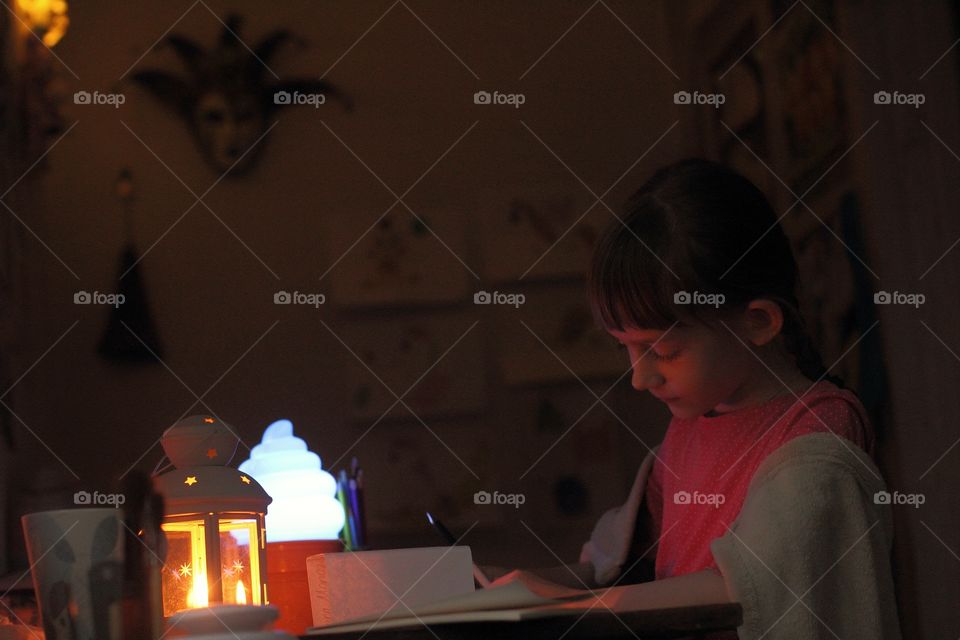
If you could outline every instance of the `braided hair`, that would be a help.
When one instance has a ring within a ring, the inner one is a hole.
[[[803,375],[812,380],[826,379],[842,389],[847,387],[841,377],[829,374],[819,351],[814,344],[806,328],[804,319],[796,302],[779,305],[784,311],[784,324],[782,330],[785,348],[794,358],[797,366]]]

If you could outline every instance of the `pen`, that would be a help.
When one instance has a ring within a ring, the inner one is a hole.
[[[341,470],[339,476],[337,486],[338,489],[337,496],[343,506],[345,518],[343,532],[343,536],[346,550],[354,550],[354,542],[351,523],[352,519],[349,501],[347,494],[348,489],[346,472]]]
[[[367,522],[365,509],[364,490],[364,474],[362,469],[358,468],[356,479],[357,490],[356,494],[357,510],[359,521],[359,534],[363,546],[368,545],[367,528]]]
[[[351,522],[353,527],[352,532],[354,544],[358,551],[363,549],[365,542],[363,538],[361,526],[361,516],[358,504],[358,492],[357,481],[353,478],[348,479],[348,495],[350,510],[353,517]]]
[[[447,543],[452,546],[457,544],[457,539],[440,521],[433,517],[430,512],[425,512],[429,522]],[[473,563],[473,575],[476,582],[481,588],[487,588],[491,586],[491,582],[476,563]]]
[[[439,533],[448,545],[456,545],[457,539],[452,534],[440,521],[435,519],[430,512],[426,512],[427,519],[430,523]]]

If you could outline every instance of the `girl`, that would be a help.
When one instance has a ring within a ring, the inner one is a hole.
[[[775,214],[761,192],[744,177],[712,161],[686,160],[661,169],[630,199],[626,216],[613,222],[597,246],[587,287],[597,321],[625,348],[632,367],[632,386],[666,403],[673,416],[662,444],[647,455],[626,504],[603,515],[583,550],[580,564],[529,574],[515,572],[500,579],[546,579],[575,587],[621,585],[652,577],[656,580],[616,590],[616,609],[737,601],[744,611],[739,638],[899,638],[889,559],[892,530],[888,506],[873,497],[885,488],[872,461],[874,437],[864,409],[856,396],[829,375],[805,332],[796,297],[797,265]],[[653,561],[652,572],[643,573],[645,562]]]

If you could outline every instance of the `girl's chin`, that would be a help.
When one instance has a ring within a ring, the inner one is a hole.
[[[687,405],[683,404],[677,400],[672,400],[666,403],[673,416],[682,419],[686,419],[695,417],[700,414],[694,409]]]
[[[710,411],[710,408],[700,408],[693,405],[683,403],[676,400],[671,401],[666,403],[673,416],[679,419],[694,419]]]

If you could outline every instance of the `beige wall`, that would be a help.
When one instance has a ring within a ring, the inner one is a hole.
[[[320,117],[397,193],[402,193],[476,120],[478,125],[405,198],[409,206],[434,220],[460,216],[466,234],[456,250],[474,270],[483,273],[476,237],[499,196],[542,179],[554,181],[566,171],[520,123],[521,118],[598,194],[604,192],[675,120],[670,75],[613,15],[598,5],[525,76],[518,79],[585,10],[579,3],[460,3],[454,12],[441,2],[410,4],[417,14],[479,77],[479,81],[402,5],[397,5],[338,62],[328,76],[355,99],[355,113],[300,108],[281,111],[260,163],[247,178],[222,180],[204,200],[251,251],[199,204],[170,231],[170,227],[195,199],[124,126],[125,122],[195,193],[202,193],[218,178],[202,161],[184,127],[138,88],[126,87],[127,102],[118,110],[65,105],[66,119],[80,122],[49,154],[47,169],[26,181],[41,201],[28,217],[34,231],[80,278],[75,279],[39,242],[26,241],[30,298],[21,358],[25,369],[74,323],[78,323],[18,385],[15,402],[24,421],[79,477],[79,487],[101,487],[126,470],[195,399],[188,388],[201,395],[276,321],[280,321],[204,399],[252,445],[270,420],[288,416],[313,449],[329,462],[343,454],[363,430],[345,415],[347,351],[318,323],[318,315],[338,331],[348,330],[359,316],[386,323],[405,315],[449,313],[446,309],[343,315],[334,300],[318,314],[273,306],[272,295],[277,289],[330,291],[318,278],[349,244],[332,242],[330,230],[341,219],[373,220],[394,201],[388,192],[320,123]],[[142,251],[167,232],[141,263],[170,371],[161,366],[127,369],[103,362],[94,353],[106,322],[105,310],[72,305],[76,289],[113,291],[123,230],[112,182],[121,166],[130,165],[137,180],[136,237]],[[69,36],[55,50],[81,79],[63,73],[67,91],[112,89],[120,75],[179,18],[187,3],[73,3]],[[475,432],[495,440],[494,455],[479,482],[453,463],[454,480],[470,489],[512,487],[549,496],[547,475],[517,478],[541,450],[525,440],[539,399],[537,392],[503,387],[491,346],[497,342],[489,315],[477,313],[466,297],[451,309],[478,316],[486,348],[481,379],[488,380],[488,409],[469,418],[429,423],[452,445]],[[247,17],[244,37],[251,42],[277,27],[290,27],[310,42],[306,50],[287,50],[270,65],[282,75],[320,76],[384,13],[390,3],[237,2],[208,4],[222,17],[232,9]],[[541,507],[500,517],[540,521],[537,531],[563,556],[576,555],[592,518],[566,523],[550,520]],[[664,413],[645,398],[624,398],[621,388],[608,399],[652,445],[666,426]],[[39,466],[70,481],[71,476],[24,428],[18,430],[23,495],[35,487]],[[531,537],[518,546],[480,531],[476,545],[489,545],[488,562],[550,564],[554,557]],[[657,5],[616,5],[617,15],[664,57],[668,44]],[[606,197],[615,209],[655,166],[681,155],[676,139],[653,150]],[[624,493],[644,448],[617,424],[615,456],[606,472]],[[210,43],[221,26],[200,4],[172,29]],[[475,107],[471,96],[478,89],[524,92],[528,100],[520,111]],[[525,285],[517,289],[544,299],[548,314],[551,295],[581,291],[581,281]],[[367,470],[372,502],[389,500],[398,480],[375,468]],[[364,447],[382,447],[390,431],[422,429],[412,422],[380,425],[364,441]],[[169,50],[147,54],[136,68],[178,68]],[[621,500],[619,492],[593,496],[592,514]],[[573,380],[553,392],[592,400]],[[137,465],[151,470],[161,452],[157,446]],[[450,454],[439,447],[434,455],[445,466]],[[451,256],[444,269],[463,269]],[[588,192],[568,178],[579,198]],[[480,287],[470,276],[467,294]],[[435,541],[425,529],[419,543]],[[277,281],[252,252],[280,277]],[[529,338],[525,348],[542,348]]]

